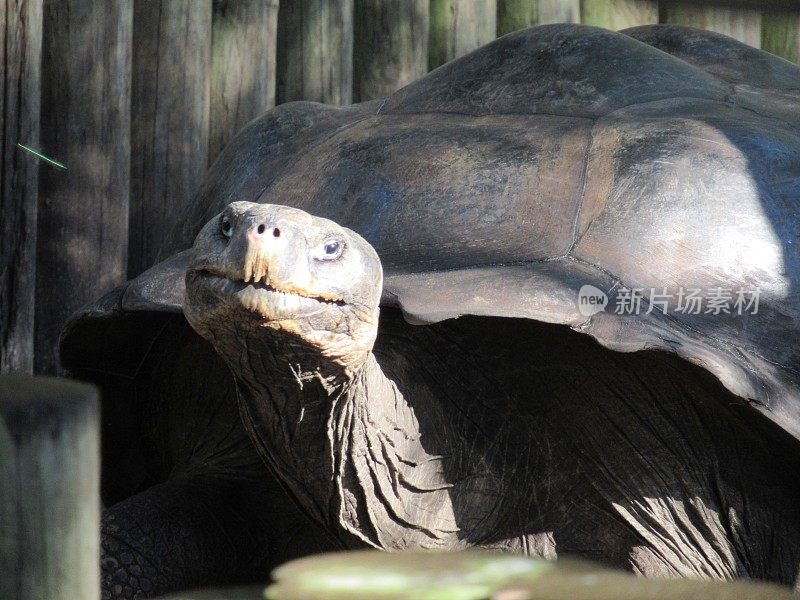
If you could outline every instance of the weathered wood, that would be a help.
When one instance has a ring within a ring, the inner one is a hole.
[[[276,52],[278,0],[213,0],[211,79],[209,165],[228,142],[245,124],[275,105]]]
[[[99,486],[99,414],[96,391],[92,387],[67,380],[12,375],[0,377],[0,575],[0,598],[7,600],[98,600],[100,596],[99,583],[99,529],[100,513]]]
[[[429,68],[433,69],[455,58],[462,56],[495,39],[497,28],[497,0],[430,0],[430,29]]]
[[[87,3],[80,0],[45,0],[43,24],[41,147],[46,155],[55,157],[66,165],[68,171],[41,166],[38,211],[35,336],[36,349],[35,366],[39,373],[52,373],[58,371],[57,344],[59,333],[67,317],[82,305],[98,297],[126,279],[130,148],[130,84],[132,13],[132,0],[119,0]]]
[[[209,142],[210,97],[209,93],[212,7],[211,0],[138,0],[134,5],[132,94],[131,101],[131,175],[130,238],[128,257],[128,276],[133,277],[151,266],[157,259],[164,237],[189,203],[200,184],[208,164]]]
[[[711,600],[792,600],[796,598],[788,588],[766,583],[745,581],[708,581],[676,578],[669,580],[634,577],[627,573],[560,559],[546,566],[541,576],[529,580],[519,577],[515,583],[506,585],[498,584],[500,590],[491,594],[492,600],[642,600],[685,600],[690,597]],[[362,565],[362,578],[353,567],[363,563],[362,554],[354,555],[342,561],[353,578],[352,591],[344,595],[340,589],[324,590],[326,579],[313,576],[313,572],[303,579],[299,575],[290,576],[280,585],[271,585],[265,592],[263,584],[244,587],[195,590],[162,597],[158,600],[293,600],[312,597],[318,600],[362,600],[385,596],[374,591],[374,582],[382,580],[374,575],[376,570]],[[436,583],[444,578],[433,575],[431,583],[415,590],[421,592],[417,596],[406,587],[406,597],[445,598],[472,598],[479,596],[471,591],[478,587],[469,582],[462,592],[458,587],[442,590]],[[408,552],[391,556],[396,562],[385,581],[396,581],[401,575],[402,563],[409,559]],[[325,554],[304,559],[310,570],[326,559]],[[277,573],[298,569],[296,563],[290,564]],[[411,581],[418,586],[421,579],[418,569]],[[309,584],[320,586],[312,591],[308,591]],[[502,578],[503,571],[499,568],[495,573]],[[474,566],[469,575],[474,579]],[[462,556],[476,556],[474,552]]]
[[[639,25],[652,24],[658,23],[658,0],[581,0],[581,22],[585,24],[602,27],[613,30],[619,30]]]
[[[572,23],[580,22],[580,7],[579,0],[498,0],[497,7],[497,32],[498,36],[514,31],[539,24],[561,23],[565,22]]]
[[[759,49],[761,42],[761,12],[754,10],[716,6],[705,6],[694,4],[675,4],[669,3],[660,5],[660,22],[694,27],[708,30],[730,36]]]
[[[277,63],[277,103],[282,103],[295,100],[307,100],[337,105],[348,104],[352,102],[353,0],[281,0],[279,13]]]
[[[739,581],[725,582],[674,578],[670,580],[638,578],[625,573],[598,568],[575,573],[561,573],[570,567],[557,564],[554,571],[542,578],[536,577],[528,581],[521,578],[516,584],[497,586],[503,589],[491,594],[492,600],[642,600],[685,600],[689,598],[702,598],[708,600],[791,600],[796,598],[788,588],[760,582]],[[162,597],[157,600],[287,600],[314,598],[318,600],[340,600],[345,597],[351,600],[371,600],[379,595],[369,586],[380,578],[368,578],[373,572],[364,567],[362,579],[355,573],[351,592],[345,594],[339,590],[307,592],[308,582],[324,586],[326,579],[310,576],[297,588],[270,586],[265,592],[263,584],[244,587],[195,590]],[[445,598],[472,598],[479,596],[473,592],[476,586],[469,584],[462,590],[457,587],[437,593],[436,583],[432,583],[416,596],[406,591],[406,597]],[[353,557],[347,565],[348,572],[353,572],[353,562],[360,559]],[[308,559],[310,564],[317,560],[325,558],[321,556]],[[387,581],[397,580],[393,571]],[[398,562],[405,559],[406,554],[400,554]],[[403,597],[380,594],[381,597]]]
[[[800,62],[800,12],[778,11],[765,11],[762,15],[761,48],[776,55],[796,63]]]
[[[660,7],[671,4],[693,3],[710,7],[717,6],[723,6],[731,8],[763,10],[789,11],[797,9],[797,0],[659,0]]]
[[[0,144],[0,268],[0,373],[11,372],[31,373],[33,369],[36,236],[36,224],[38,189],[38,159],[19,148],[17,142],[36,149],[39,145],[40,71],[42,32],[42,0],[1,0],[0,6],[0,130],[4,133]]]
[[[541,3],[536,0],[498,0],[497,7],[497,35],[499,36],[535,25],[539,23],[539,4]]]
[[[362,101],[384,97],[410,82],[424,75],[427,71],[429,24],[429,0],[355,0],[354,23],[354,101]]]
[[[565,23],[580,23],[580,5],[579,0],[538,0],[538,24]]]
[[[218,588],[186,591],[161,597],[157,600],[264,600],[264,585],[253,585],[247,587],[225,588]]]

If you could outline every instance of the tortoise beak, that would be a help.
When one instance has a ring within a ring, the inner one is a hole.
[[[263,223],[252,223],[244,234],[245,252],[244,252],[242,280],[248,282],[269,284],[269,277],[270,265],[274,264],[276,248],[275,238],[280,236],[280,229],[272,227],[268,227]]]

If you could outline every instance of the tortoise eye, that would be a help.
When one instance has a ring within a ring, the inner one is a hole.
[[[344,248],[344,242],[338,238],[331,237],[326,239],[319,248],[317,254],[317,258],[321,260],[337,260],[341,255]]]
[[[233,231],[233,227],[232,222],[229,216],[226,215],[221,218],[220,225],[220,231],[225,237],[230,238]]]

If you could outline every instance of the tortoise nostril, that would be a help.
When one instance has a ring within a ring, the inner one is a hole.
[[[265,230],[265,226],[264,224],[260,224],[257,229],[258,234],[263,234]]]
[[[273,236],[277,238],[278,236],[279,238],[281,233],[279,228],[274,228],[273,231]]]

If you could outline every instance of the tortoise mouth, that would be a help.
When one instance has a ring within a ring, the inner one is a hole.
[[[347,304],[343,299],[302,292],[296,289],[283,289],[265,281],[251,281],[247,282],[242,279],[234,279],[206,268],[190,271],[190,278],[196,282],[202,281],[205,288],[219,296],[235,299],[246,308],[272,320],[276,320],[301,316],[308,316],[309,312],[315,313],[327,306],[343,307]]]

